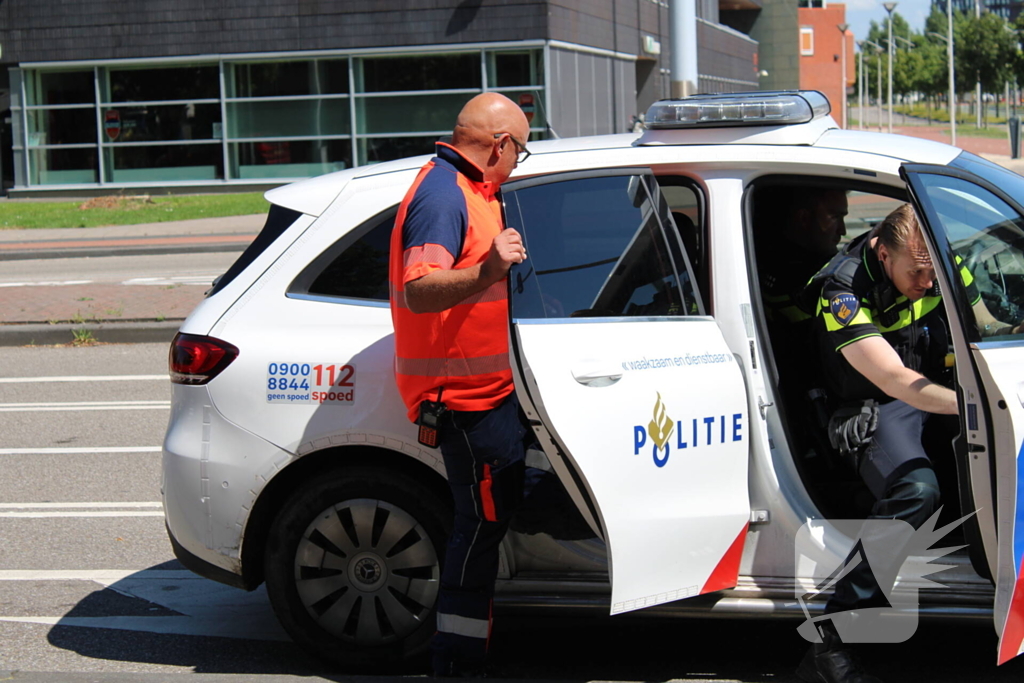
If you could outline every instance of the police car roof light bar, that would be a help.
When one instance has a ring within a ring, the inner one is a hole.
[[[759,91],[757,92],[699,95],[682,98],[656,101],[648,110],[645,123],[648,129],[675,129],[705,127],[787,125],[802,124],[829,115],[831,108],[827,98],[819,91]]]

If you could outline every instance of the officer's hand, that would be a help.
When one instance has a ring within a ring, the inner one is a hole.
[[[877,404],[873,401],[866,401],[861,404],[841,407],[830,418],[828,428],[828,434],[831,445],[844,457],[857,454],[869,444],[877,428],[878,418],[878,411]]]
[[[481,266],[482,275],[486,279],[497,281],[507,274],[512,264],[521,263],[527,258],[521,236],[515,229],[509,228],[504,230],[494,238],[487,258]]]

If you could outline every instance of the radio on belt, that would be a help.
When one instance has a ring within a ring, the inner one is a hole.
[[[448,410],[441,401],[443,386],[438,391],[437,401],[421,401],[419,409],[419,417],[417,421],[419,428],[418,442],[423,445],[437,449],[439,441],[439,427],[441,419]]]

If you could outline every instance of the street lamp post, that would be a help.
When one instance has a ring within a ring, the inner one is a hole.
[[[841,125],[843,129],[847,129],[847,104],[846,55],[846,33],[849,27],[847,23],[843,23],[836,26],[841,32],[842,47],[841,76]]]
[[[945,42],[947,46],[948,68],[948,107],[951,129],[951,144],[956,146],[956,101],[954,73],[954,54],[953,50],[951,10],[949,10],[949,38],[941,34],[934,32],[929,32],[928,34]],[[951,7],[951,0],[947,0],[947,8]]]
[[[898,3],[890,1],[882,4],[889,15],[888,28],[888,129],[888,133],[892,133],[893,129],[893,47],[892,20],[893,12]]]
[[[877,95],[876,103],[877,111],[877,119],[880,133],[882,129],[882,102],[881,79],[881,59],[882,47],[874,42],[866,39],[862,42],[875,48],[878,56],[877,83],[876,91]]]
[[[858,128],[864,130],[864,89],[865,85],[864,62],[864,52],[865,46],[864,41],[860,41],[859,45],[860,49],[859,56],[858,85]]]
[[[976,127],[980,130],[982,126],[982,85],[979,78],[976,82],[976,91],[975,96],[976,104],[975,108],[976,112]],[[975,18],[978,19],[981,15],[981,5],[980,0],[975,0],[974,4],[975,8]],[[980,73],[978,75],[980,78]]]

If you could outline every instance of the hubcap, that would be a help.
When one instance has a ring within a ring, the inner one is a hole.
[[[356,498],[325,509],[309,526],[299,542],[294,562],[296,589],[308,613],[324,629],[340,639],[366,646],[379,645],[404,639],[421,625],[436,601],[440,580],[440,571],[436,548],[425,530],[407,511],[383,501]]]

